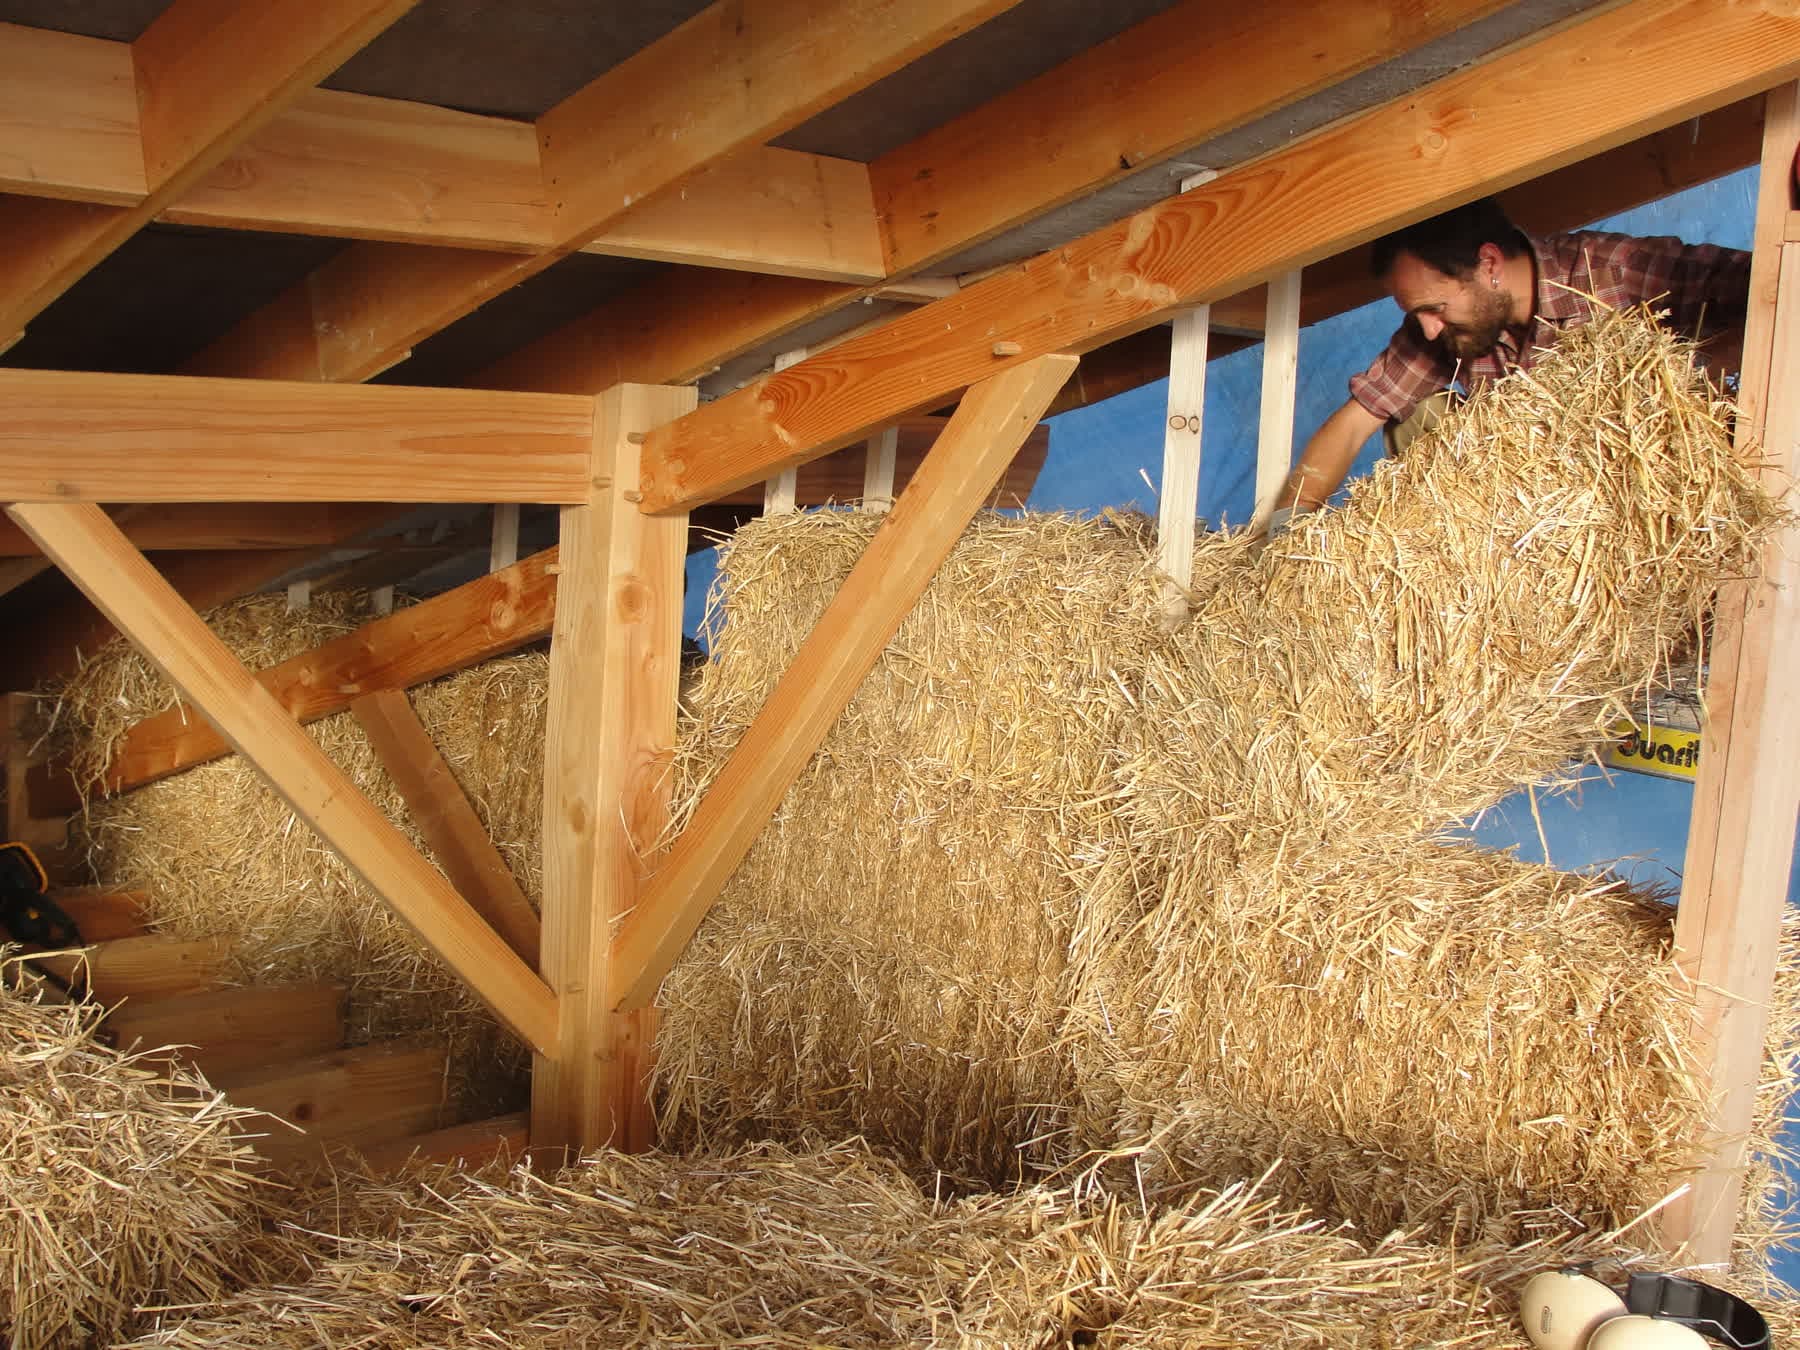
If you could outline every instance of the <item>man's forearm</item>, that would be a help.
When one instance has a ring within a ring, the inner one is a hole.
[[[1343,482],[1364,442],[1381,426],[1381,420],[1352,399],[1346,402],[1323,423],[1307,443],[1277,501],[1277,507],[1292,507],[1299,511],[1311,511],[1322,505]]]

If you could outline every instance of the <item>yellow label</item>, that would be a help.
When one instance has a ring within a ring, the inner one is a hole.
[[[1608,745],[1604,758],[1610,767],[1693,782],[1696,778],[1701,751],[1701,735],[1697,732],[1657,725],[1646,728],[1629,721],[1619,721],[1613,728],[1620,739]]]

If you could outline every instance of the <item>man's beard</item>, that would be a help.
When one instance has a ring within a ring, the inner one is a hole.
[[[1512,299],[1510,293],[1496,289],[1473,291],[1475,314],[1467,324],[1446,325],[1439,338],[1440,344],[1453,356],[1462,361],[1470,361],[1487,355],[1494,350],[1507,325]]]

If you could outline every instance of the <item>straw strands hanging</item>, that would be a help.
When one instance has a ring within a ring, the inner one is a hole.
[[[1527,1274],[1601,1249],[1554,1241],[1454,1251],[1397,1235],[1371,1245],[1293,1209],[1269,1190],[1248,1182],[1167,1205],[1114,1195],[1085,1180],[952,1200],[927,1196],[891,1163],[854,1142],[807,1150],[770,1145],[690,1156],[598,1154],[561,1173],[415,1177],[367,1186],[358,1195],[369,1230],[346,1238],[305,1284],[251,1291],[136,1343],[167,1347],[484,1346],[836,1347],[940,1346],[998,1350],[1083,1344],[1197,1350],[1265,1346],[1382,1350],[1393,1346],[1522,1347],[1513,1300]]]
[[[278,1273],[243,1248],[258,1234],[262,1210],[248,1145],[238,1139],[246,1112],[233,1108],[195,1076],[145,1056],[121,1056],[95,1041],[96,1007],[43,1005],[14,987],[17,949],[0,948],[0,1251],[5,1253],[5,1277],[0,1280],[0,1330],[15,1349],[111,1342],[131,1328],[140,1304],[213,1300],[237,1286],[239,1276],[267,1278]]]

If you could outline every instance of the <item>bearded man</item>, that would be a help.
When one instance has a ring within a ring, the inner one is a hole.
[[[1373,247],[1372,268],[1407,317],[1368,370],[1349,379],[1350,398],[1310,438],[1278,502],[1273,528],[1281,529],[1293,512],[1315,510],[1339,487],[1368,436],[1386,426],[1390,451],[1398,451],[1441,412],[1452,386],[1469,387],[1530,366],[1559,331],[1591,320],[1597,312],[1649,302],[1673,330],[1708,341],[1707,362],[1719,371],[1734,368],[1748,299],[1750,254],[1712,245],[1688,245],[1673,236],[1639,237],[1592,231],[1535,237],[1517,230],[1494,199],[1484,198],[1381,238]]]

